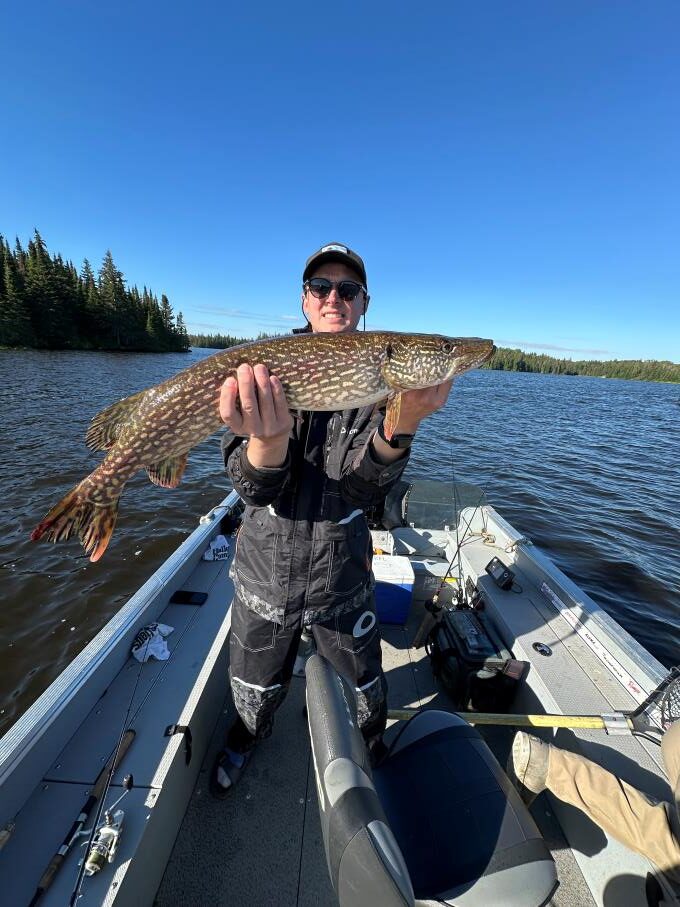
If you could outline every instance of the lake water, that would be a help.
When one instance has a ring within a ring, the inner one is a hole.
[[[414,447],[408,475],[478,484],[503,516],[544,550],[574,580],[667,666],[680,661],[680,390],[679,386],[574,377],[476,371],[457,380],[446,408],[424,422]],[[30,532],[50,507],[97,464],[101,456],[88,452],[83,439],[90,418],[109,403],[161,381],[210,353],[198,349],[188,354],[130,354],[0,351],[0,399],[4,439],[0,475],[0,579],[3,606],[0,612],[0,734],[9,727],[196,525],[198,518],[225,495],[229,487],[220,460],[218,434],[192,451],[182,485],[176,491],[156,488],[140,473],[125,489],[115,533],[103,559],[91,565],[76,539],[56,545],[29,542]]]

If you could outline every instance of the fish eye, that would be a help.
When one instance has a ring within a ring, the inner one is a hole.
[[[442,340],[440,348],[442,352],[447,353],[447,354],[451,352],[453,348],[453,344],[447,340]]]

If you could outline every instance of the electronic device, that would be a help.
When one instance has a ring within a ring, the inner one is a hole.
[[[497,586],[504,590],[509,590],[513,584],[515,574],[498,558],[494,557],[485,567],[486,572],[491,576]]]

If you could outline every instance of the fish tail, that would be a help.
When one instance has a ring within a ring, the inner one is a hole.
[[[116,523],[121,488],[116,496],[100,502],[94,502],[88,494],[92,489],[89,476],[79,484],[51,509],[31,534],[31,540],[36,541],[43,537],[54,542],[69,539],[76,531],[86,552],[90,555],[90,561],[95,562],[102,556],[108,545]]]

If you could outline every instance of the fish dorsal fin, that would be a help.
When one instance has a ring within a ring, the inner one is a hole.
[[[401,392],[395,392],[388,398],[386,413],[384,420],[384,434],[388,441],[390,440],[399,420],[401,401]]]
[[[91,421],[86,434],[86,444],[92,450],[108,450],[115,444],[119,437],[125,424],[135,412],[142,397],[147,391],[143,391],[118,401],[96,414]]]
[[[149,465],[146,467],[149,478],[155,485],[166,488],[176,488],[180,483],[187,464],[188,454],[186,453],[178,456],[173,456],[154,464]]]

